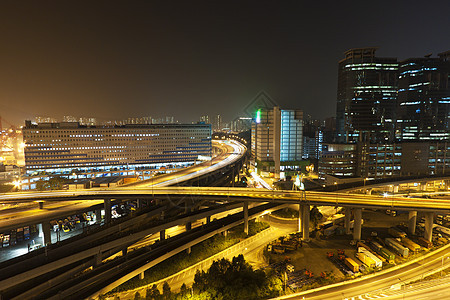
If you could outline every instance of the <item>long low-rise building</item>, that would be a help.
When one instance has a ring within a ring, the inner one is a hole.
[[[79,178],[126,175],[139,170],[180,167],[192,164],[198,159],[210,158],[212,149],[211,138],[211,124],[167,124],[145,125],[131,125],[104,127],[84,126],[76,122],[48,123],[34,124],[27,120],[23,132],[25,147],[24,151],[25,157],[26,175],[24,182],[24,188],[34,188],[31,182],[51,176],[59,176]]]
[[[319,177],[323,178],[327,175],[337,176],[343,178],[375,178],[375,179],[400,176],[435,175],[446,175],[450,173],[450,142],[446,141],[426,141],[422,142],[403,142],[388,144],[374,144],[366,143],[344,144],[326,144],[321,154],[319,162]]]

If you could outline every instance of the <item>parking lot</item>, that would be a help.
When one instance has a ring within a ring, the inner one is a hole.
[[[356,257],[357,249],[357,245],[351,245],[352,235],[338,235],[334,234],[327,237],[311,231],[309,242],[305,242],[295,250],[285,248],[285,252],[281,253],[280,251],[268,253],[270,266],[280,273],[283,278],[283,270],[282,264],[294,267],[292,270],[287,270],[287,282],[290,287],[295,289],[307,284],[319,281],[325,277],[333,277],[336,279],[341,279],[345,278],[347,274],[354,274],[348,270],[342,260],[339,260],[338,250],[346,256],[362,264]],[[389,215],[384,211],[363,210],[364,225],[362,227],[362,240],[367,242],[378,238],[382,240],[387,237],[392,237],[388,232],[389,228],[403,224],[407,224],[408,212],[398,212],[394,215]],[[434,230],[433,243],[439,245],[439,238],[443,236],[438,230]],[[408,260],[396,254],[395,263],[401,263]],[[422,217],[419,213],[417,219],[418,225],[416,230],[418,234],[422,233],[419,223]],[[420,252],[415,254],[413,252],[410,257],[421,255],[427,252],[423,247]],[[280,241],[274,241],[272,245],[279,245]],[[329,258],[331,252],[334,254],[334,258]],[[355,273],[356,277],[361,274]]]

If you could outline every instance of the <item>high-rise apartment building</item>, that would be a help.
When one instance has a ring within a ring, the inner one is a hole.
[[[213,126],[213,130],[218,131],[222,130],[223,126],[222,121],[222,117],[221,115],[217,115],[215,116],[214,116],[212,124]]]
[[[80,125],[92,126],[96,126],[97,125],[97,121],[96,118],[90,117],[80,117],[79,120]]]
[[[397,135],[402,140],[411,140],[416,141],[423,140],[446,140],[450,139],[450,51],[438,54],[438,57],[431,57],[431,54],[421,58],[411,58],[400,62],[399,77],[398,103],[397,112]]]
[[[358,48],[356,49],[351,49],[345,52],[345,58],[339,62],[338,79],[337,104],[337,112],[336,121],[338,142],[355,142],[359,141],[372,142],[385,142],[394,140],[395,108],[396,107],[398,83],[397,84],[398,72],[398,63],[396,58],[382,58],[374,56],[377,48]]]
[[[36,123],[54,123],[58,122],[56,118],[43,116],[37,116],[34,118]]]
[[[211,124],[211,119],[208,115],[204,115],[200,117],[200,122],[204,122],[206,124]]]
[[[239,117],[232,121],[231,122],[231,131],[235,132],[239,132],[246,131],[251,129],[251,125],[252,119],[248,117]]]
[[[274,172],[275,177],[279,176],[280,171],[297,169],[302,158],[303,132],[303,112],[300,110],[283,110],[278,107],[271,109],[261,109],[257,111],[256,117],[252,126],[252,149],[258,169],[267,172]]]

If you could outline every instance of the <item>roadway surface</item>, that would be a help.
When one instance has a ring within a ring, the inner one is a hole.
[[[356,297],[346,298],[348,300],[354,300],[359,299],[364,300],[375,299],[375,298],[379,299],[394,300],[394,299],[423,300],[448,299],[450,295],[450,276],[448,276],[443,278],[411,284],[401,284],[399,289],[385,289],[378,292],[370,293]]]
[[[65,201],[112,198],[113,199],[140,199],[149,198],[154,196],[177,197],[193,197],[197,196],[212,199],[224,199],[261,201],[265,202],[271,200],[275,202],[292,203],[303,203],[313,205],[345,206],[371,208],[384,209],[409,210],[430,211],[434,212],[439,211],[443,213],[450,213],[450,201],[443,199],[412,198],[391,196],[387,197],[382,196],[355,194],[348,194],[324,192],[303,191],[283,191],[243,188],[217,187],[154,187],[150,188],[130,188],[95,190],[59,191],[52,192],[34,193],[13,193],[0,195],[0,203],[35,201],[43,200],[50,201]]]
[[[154,178],[146,180],[142,182],[135,183],[130,186],[134,187],[146,187],[153,186],[158,187],[175,185],[218,170],[237,161],[239,159],[246,153],[246,147],[236,141],[230,140],[229,141],[213,140],[213,146],[217,148],[221,149],[221,153],[216,157],[209,161],[171,173],[158,176]],[[123,187],[127,189],[127,186]]]

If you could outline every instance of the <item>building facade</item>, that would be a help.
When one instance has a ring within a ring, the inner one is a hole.
[[[330,144],[325,145],[319,161],[319,177],[323,179],[327,175],[343,177],[373,178],[377,179],[382,178],[421,175],[446,175],[450,174],[450,141],[428,141],[426,142],[419,142],[379,143]]]
[[[398,109],[398,117],[397,121],[398,135],[401,140],[419,141],[420,140],[450,140],[450,51],[442,53],[438,54],[438,57],[432,57],[428,55],[422,58],[412,58],[401,62],[399,72]]]
[[[321,153],[320,156],[318,172],[319,174],[319,178],[324,179],[326,175],[338,176],[343,177],[355,177],[357,173],[357,148],[355,144],[325,144]]]
[[[275,177],[279,177],[280,171],[293,170],[297,169],[302,159],[303,141],[303,112],[300,110],[286,110],[275,107],[272,109],[262,109],[258,110],[254,123],[252,125],[252,150],[258,170],[269,172],[273,172]]]
[[[345,52],[345,58],[339,62],[338,76],[337,109],[336,119],[337,139],[338,143],[349,143],[361,141],[368,142],[392,142],[395,137],[394,131],[395,111],[398,85],[397,81],[398,77],[398,63],[396,58],[382,58],[374,56],[377,48],[358,48],[356,49],[351,49]]]
[[[174,166],[180,166],[194,163],[200,157],[211,157],[211,126],[203,124],[191,124],[129,125],[109,127],[94,127],[82,126],[78,122],[62,123],[50,123],[34,125],[28,121],[23,129],[26,172],[27,176],[54,175],[69,176],[75,172],[84,176],[94,177],[123,175],[119,171],[128,171],[163,168]]]

